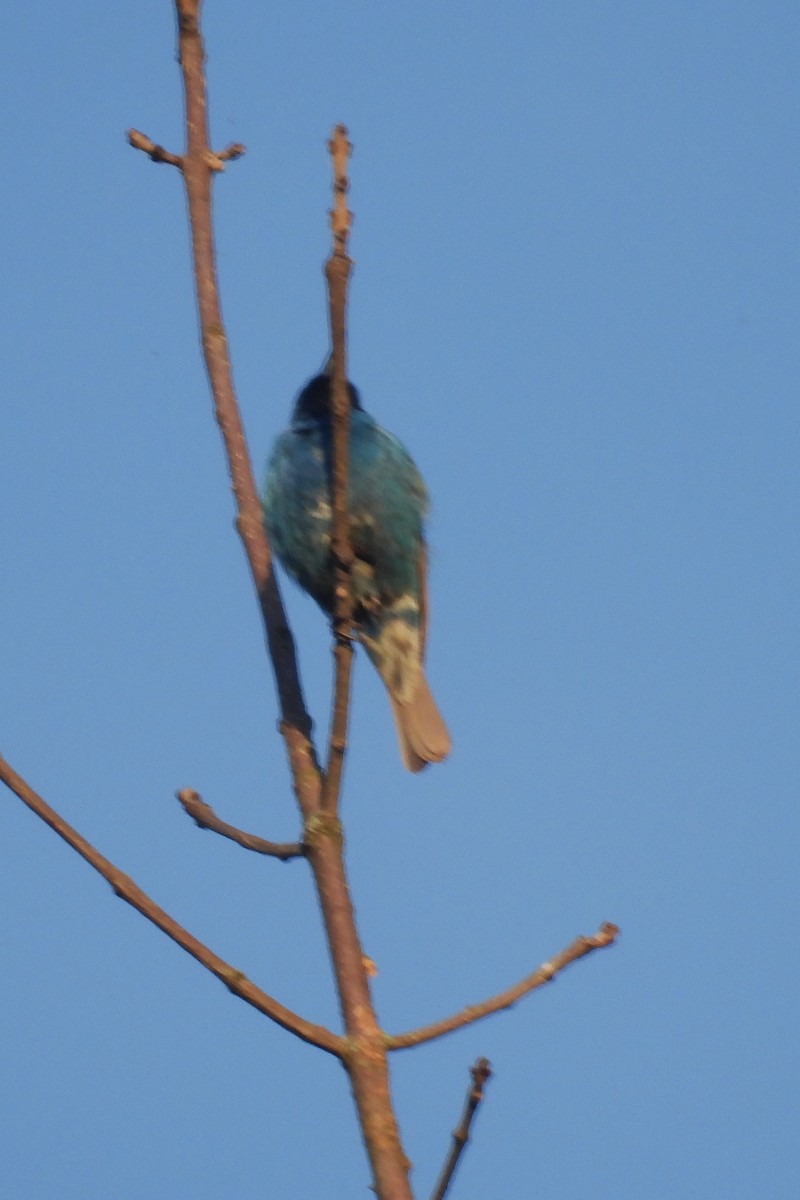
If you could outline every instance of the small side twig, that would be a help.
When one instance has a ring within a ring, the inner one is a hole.
[[[243,156],[246,152],[246,147],[241,143],[232,143],[222,150],[212,155],[221,163],[229,161],[233,161]]]
[[[452,1145],[432,1196],[430,1200],[444,1200],[457,1166],[469,1139],[471,1126],[478,1107],[483,1098],[484,1088],[492,1073],[489,1061],[485,1058],[479,1058],[470,1070],[471,1080],[460,1122],[452,1134]]]
[[[176,792],[176,797],[186,812],[200,828],[213,831],[256,853],[277,858],[283,861],[305,856],[305,847],[301,842],[283,843],[276,843],[241,830],[220,819],[209,804],[194,790],[186,788]]]
[[[306,1020],[264,992],[241,972],[223,960],[180,925],[137,886],[132,880],[101,854],[36,793],[27,782],[0,756],[0,780],[110,884],[115,893],[138,911],[224,983],[230,991],[299,1038],[342,1059],[347,1047],[346,1040],[327,1029]]]
[[[127,131],[127,140],[133,148],[141,150],[150,157],[152,161],[170,164],[182,170],[183,166],[183,157],[166,150],[163,146],[156,143],[146,135],[135,129],[131,129]]]
[[[173,153],[156,143],[144,133],[135,129],[127,130],[127,140],[131,146],[144,152],[155,162],[161,162],[169,164],[183,170],[184,166],[184,157]],[[241,143],[233,143],[219,152],[209,151],[206,157],[207,164],[212,170],[223,171],[225,162],[236,160],[246,154],[246,147]]]
[[[352,550],[349,533],[348,493],[350,401],[347,383],[346,342],[346,316],[347,292],[352,263],[346,250],[352,217],[347,202],[349,156],[352,150],[345,125],[336,125],[329,146],[333,167],[334,208],[330,212],[333,247],[325,268],[328,287],[332,351],[331,375],[332,391],[332,549],[336,580],[333,620],[335,672],[333,701],[328,753],[321,803],[322,812],[333,815],[337,809],[346,744],[353,649],[351,635],[353,604],[351,589]]]
[[[554,979],[565,967],[594,951],[612,945],[619,934],[619,927],[606,921],[592,937],[580,936],[569,946],[515,985],[477,1005],[468,1006],[455,1015],[412,1031],[398,1035],[388,1035],[385,1043],[388,1050],[404,1049],[419,1045],[464,1027],[478,1020],[509,1007],[530,992]]]

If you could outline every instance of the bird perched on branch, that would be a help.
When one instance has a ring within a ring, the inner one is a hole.
[[[353,629],[382,678],[389,695],[404,765],[413,772],[445,758],[452,747],[449,734],[429,689],[423,667],[427,623],[425,517],[428,506],[427,490],[413,461],[399,440],[382,428],[363,410],[356,387],[348,383],[350,404],[348,505],[350,540],[354,558],[350,579],[354,603]],[[330,615],[334,609],[335,567],[331,552],[332,510],[332,385],[328,372],[312,377],[296,399],[290,426],[277,440],[268,465],[264,494],[265,522],[271,545],[287,572]]]

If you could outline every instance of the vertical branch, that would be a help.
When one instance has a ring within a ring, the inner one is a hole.
[[[346,737],[353,649],[350,634],[353,605],[351,586],[352,549],[349,535],[348,474],[350,408],[346,356],[346,300],[352,263],[346,251],[351,219],[347,203],[347,166],[351,148],[344,125],[336,126],[329,145],[333,162],[335,203],[331,215],[334,248],[326,264],[332,344],[332,533],[332,547],[336,576],[333,620],[335,668],[334,696],[328,757],[319,816],[306,825],[306,846],[318,893],[332,959],[339,1001],[346,1030],[348,1049],[343,1058],[349,1076],[365,1146],[373,1172],[374,1188],[380,1200],[413,1200],[408,1175],[410,1165],[404,1152],[391,1100],[386,1042],[373,1006],[364,954],[360,943],[344,865],[342,831],[337,812]]]
[[[344,866],[341,830],[338,820],[321,815],[306,826],[307,853],[317,888],[335,975],[339,1001],[346,1032],[346,1048],[342,1060],[349,1077],[365,1148],[373,1171],[374,1189],[380,1200],[413,1200],[408,1177],[410,1164],[404,1152],[391,1098],[386,1038],[378,1023],[373,1005],[363,950],[359,939]]]
[[[351,216],[346,205],[347,163],[350,147],[344,126],[336,127],[330,145],[334,166],[335,205],[331,218],[335,246],[326,265],[333,350],[331,367],[333,411],[332,484],[332,546],[336,575],[335,600],[333,619],[335,668],[334,698],[328,758],[319,817],[306,824],[306,846],[317,889],[331,955],[348,1048],[342,1060],[348,1072],[365,1147],[373,1171],[374,1189],[380,1200],[413,1200],[408,1177],[410,1164],[404,1152],[391,1099],[387,1050],[373,1005],[364,953],[360,942],[344,864],[342,828],[337,813],[346,738],[353,648],[350,633],[353,606],[351,588],[352,551],[349,533],[348,488],[350,402],[346,363],[346,302],[351,263],[346,250]]]
[[[335,600],[332,625],[334,637],[335,679],[328,756],[321,803],[323,812],[333,815],[337,811],[343,762],[346,746],[350,684],[353,654],[351,627],[353,606],[351,580],[352,556],[349,533],[348,492],[350,403],[347,379],[346,344],[346,316],[347,292],[352,263],[346,250],[352,217],[347,204],[348,177],[347,170],[351,147],[345,126],[336,125],[329,146],[333,167],[334,206],[330,214],[333,245],[325,270],[328,288],[332,351],[330,370],[332,385],[332,550],[335,567]]]

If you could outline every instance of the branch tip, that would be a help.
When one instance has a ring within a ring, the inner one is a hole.
[[[241,143],[234,143],[222,150],[217,156],[222,161],[233,161],[245,155],[246,151],[246,147]]]
[[[432,1200],[443,1200],[450,1186],[460,1159],[469,1140],[471,1127],[478,1107],[483,1099],[485,1086],[492,1074],[490,1062],[482,1056],[470,1068],[471,1084],[468,1089],[460,1122],[452,1134],[452,1144],[435,1189],[432,1195]]]
[[[567,966],[595,950],[605,948],[614,943],[621,930],[612,922],[604,922],[593,936],[581,936],[552,959],[543,964],[515,985],[479,1004],[468,1006],[450,1017],[406,1033],[387,1036],[386,1045],[389,1050],[404,1049],[419,1045],[445,1035],[511,1006],[533,990],[551,981]]]
[[[283,728],[292,731],[285,739],[298,800],[304,815],[319,804],[320,775],[304,769],[308,761],[315,762],[314,748],[310,741],[311,722],[306,710],[295,651],[272,562],[257,485],[234,388],[217,281],[212,213],[212,187],[214,170],[245,153],[242,143],[233,143],[215,154],[210,146],[208,120],[209,109],[205,75],[205,50],[199,22],[200,0],[174,0],[178,21],[178,55],[183,81],[185,105],[186,152],[183,159],[161,152],[146,135],[132,130],[129,139],[138,148],[181,167],[188,202],[195,283],[203,352],[214,402],[215,416],[221,432],[239,520],[242,542],[259,602],[279,695]]]
[[[348,718],[353,651],[350,633],[353,611],[351,572],[353,555],[350,542],[348,504],[350,402],[347,386],[347,294],[351,265],[346,249],[351,219],[346,197],[348,188],[347,165],[351,149],[345,125],[335,126],[328,144],[332,162],[334,206],[329,215],[334,243],[325,266],[332,348],[330,371],[332,405],[332,476],[331,493],[332,509],[331,554],[335,577],[332,629],[334,641],[334,690],[327,758],[321,801],[322,811],[335,815],[338,806],[344,757],[346,752]]]
[[[284,843],[276,843],[252,834],[247,833],[233,826],[219,818],[209,804],[194,789],[186,788],[175,792],[176,797],[186,812],[195,822],[199,828],[213,831],[252,851],[285,861],[305,855],[305,847],[300,842]]]
[[[347,128],[342,124],[338,124],[334,129],[328,145],[332,161],[333,175],[334,208],[330,212],[330,222],[334,240],[332,260],[343,259],[347,260],[347,270],[349,273],[350,261],[347,257],[347,242],[353,218],[348,206],[346,197],[349,189],[348,162],[353,148],[347,136]],[[333,261],[326,268],[330,284],[330,273],[333,267]]]
[[[172,153],[154,142],[146,135],[135,129],[129,129],[126,136],[129,143],[132,147],[145,153],[155,162],[161,162],[170,164],[182,170],[184,165],[183,157]]]

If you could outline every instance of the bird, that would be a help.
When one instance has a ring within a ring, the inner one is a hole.
[[[350,403],[348,495],[349,536],[354,558],[350,576],[353,599],[353,632],[377,670],[388,693],[404,766],[415,774],[430,763],[443,761],[451,750],[450,735],[429,688],[423,667],[427,629],[427,549],[424,525],[429,506],[428,491],[411,456],[399,439],[381,427],[363,408],[358,390],[348,381],[347,388]],[[263,495],[264,522],[270,545],[286,571],[330,617],[334,610],[336,575],[331,549],[332,519],[332,382],[329,368],[309,379],[296,397],[289,426],[277,439],[267,464]]]

